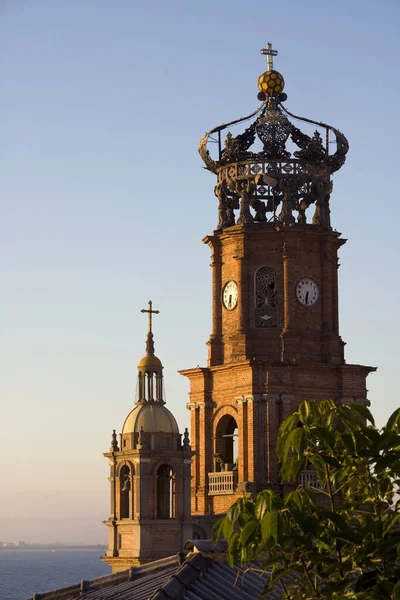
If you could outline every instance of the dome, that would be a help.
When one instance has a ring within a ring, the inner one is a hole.
[[[146,402],[135,407],[128,415],[123,425],[122,434],[137,433],[143,428],[144,432],[155,433],[160,432],[180,434],[177,423],[172,413],[162,404],[157,402]]]
[[[140,361],[138,365],[138,368],[142,368],[146,367],[151,368],[158,367],[162,367],[162,364],[159,358],[154,355],[146,354]]]

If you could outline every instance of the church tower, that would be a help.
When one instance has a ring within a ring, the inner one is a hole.
[[[126,417],[118,444],[117,433],[113,431],[110,451],[103,454],[109,459],[111,496],[110,517],[105,523],[108,527],[108,549],[103,559],[116,571],[171,555],[182,549],[187,540],[193,536],[190,521],[190,468],[192,453],[187,428],[182,439],[175,418],[165,406],[163,383],[163,365],[154,352],[154,341],[152,329],[152,316],[160,311],[152,309],[151,300],[147,309],[143,309],[142,313],[148,313],[149,323],[146,344],[146,354],[138,364],[138,388],[136,405]]]
[[[249,116],[214,128],[201,139],[199,151],[207,169],[218,177],[214,192],[218,202],[218,223],[214,232],[203,239],[212,252],[212,331],[208,344],[208,366],[181,371],[190,381],[191,441],[195,455],[192,466],[192,515],[204,524],[204,535],[209,535],[206,524],[213,521],[213,515],[225,512],[237,497],[269,487],[279,490],[278,465],[275,450],[279,425],[305,399],[333,399],[336,403],[356,401],[367,404],[366,376],[375,368],[345,363],[344,344],[339,333],[338,308],[338,250],[346,241],[330,224],[331,175],[344,164],[348,146],[347,138],[335,127],[296,116],[285,107],[284,78],[272,66],[272,57],[278,53],[268,44],[261,52],[267,56],[267,70],[258,79],[260,107]],[[234,135],[228,130],[250,121],[245,131]],[[312,478],[314,474],[305,472],[303,478]]]

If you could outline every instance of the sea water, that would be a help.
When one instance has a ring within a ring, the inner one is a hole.
[[[83,579],[88,580],[111,572],[110,567],[99,560],[100,555],[104,555],[105,550],[100,549],[48,550],[27,550],[17,549],[0,551],[0,600],[25,600],[35,593],[40,593],[79,583]]]

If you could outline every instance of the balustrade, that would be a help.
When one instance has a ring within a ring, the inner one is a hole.
[[[225,471],[219,472],[209,473],[209,495],[217,495],[232,494],[236,489],[238,481],[238,471]]]

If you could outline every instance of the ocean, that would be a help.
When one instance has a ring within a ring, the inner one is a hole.
[[[0,550],[0,600],[25,600],[35,593],[41,593],[77,583],[84,579],[91,579],[111,572],[110,567],[105,563],[100,562],[99,557],[105,553],[102,549],[52,550]]]

